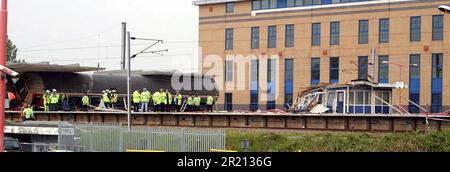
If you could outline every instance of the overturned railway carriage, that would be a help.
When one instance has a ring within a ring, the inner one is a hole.
[[[396,106],[392,105],[393,88],[395,90],[398,86],[394,84],[382,84],[374,83],[364,80],[355,80],[348,84],[343,84],[320,86],[306,91],[301,94],[295,104],[289,108],[292,112],[305,113],[327,113],[350,114],[374,114],[409,113],[408,111],[400,106]],[[425,112],[427,111],[418,105],[416,106]],[[412,102],[410,100],[402,97],[406,101]]]
[[[92,105],[98,105],[100,102],[102,90],[114,88],[120,97],[115,107],[121,108],[125,107],[127,88],[126,81],[127,77],[124,71],[79,73],[97,70],[97,68],[86,68],[67,66],[58,69],[55,65],[48,65],[38,64],[34,65],[28,64],[27,68],[17,65],[16,69],[20,72],[19,79],[8,78],[8,91],[13,92],[17,98],[16,103],[13,104],[19,105],[25,102],[32,105],[38,110],[43,107],[43,102],[42,97],[45,90],[57,89],[58,93],[67,95],[70,109],[63,110],[77,110],[81,105],[81,97],[86,93],[90,96]],[[190,95],[198,94],[202,99],[202,104],[206,103],[206,96],[211,95],[217,95],[217,90],[206,90],[203,80],[214,82],[211,78],[195,74],[185,74],[191,81],[183,81],[183,76],[178,82],[185,83],[182,89],[173,88],[172,83],[172,72],[136,72],[131,75],[131,92],[137,89],[141,91],[144,87],[152,93],[160,89],[167,89],[174,95],[177,90],[182,94],[184,98]],[[16,68],[13,64],[11,68]]]

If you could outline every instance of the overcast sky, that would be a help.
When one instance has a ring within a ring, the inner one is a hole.
[[[165,70],[169,69],[196,70],[197,65],[198,15],[198,7],[192,5],[192,0],[10,0],[8,6],[9,13],[8,34],[10,38],[19,50],[18,57],[30,62],[37,62],[48,61],[59,64],[71,64],[78,63],[89,66],[96,66],[99,62],[101,67],[106,67],[110,70],[116,70],[120,68],[121,45],[121,21],[128,22],[128,28],[132,35],[138,37],[162,39],[167,43],[156,46],[153,50],[170,49],[162,56],[147,54],[132,60],[133,69],[152,70],[156,69]],[[137,41],[132,43],[132,52],[138,52],[151,42]]]

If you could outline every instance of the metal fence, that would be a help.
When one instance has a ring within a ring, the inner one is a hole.
[[[123,127],[122,125],[112,124],[111,125],[99,124],[70,125],[66,123],[61,123],[59,127],[59,137],[58,141],[59,145],[65,145],[71,151],[96,152],[124,152],[128,150],[146,150],[172,152],[207,152],[213,149],[225,149],[225,133],[223,130],[215,129],[183,128],[152,127],[136,128],[129,132],[127,128]]]

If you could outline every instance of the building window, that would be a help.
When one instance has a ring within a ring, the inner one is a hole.
[[[252,4],[252,8],[253,10],[257,10],[261,9],[261,0],[253,0]]]
[[[439,40],[443,40],[443,27],[444,27],[443,23],[444,23],[443,19],[443,15],[433,15],[432,34],[432,40],[435,41]]]
[[[378,82],[381,83],[389,83],[389,57],[387,56],[379,56],[378,71]]]
[[[294,25],[286,25],[285,28],[285,47],[294,47]]]
[[[329,76],[330,81],[328,82],[333,83],[338,83],[339,81],[339,57],[331,57],[330,60],[330,72]]]
[[[276,26],[269,26],[268,29],[268,48],[276,48],[276,44],[277,36]]]
[[[442,112],[442,92],[443,82],[442,84],[443,78],[443,54],[432,54],[432,70],[431,99],[431,112],[434,113]]]
[[[287,4],[286,2],[287,5],[285,6],[290,7],[294,7],[295,5],[295,1],[297,0],[287,0]]]
[[[226,5],[226,13],[233,13],[234,11],[234,2],[227,2]]]
[[[293,101],[293,66],[294,68],[293,61],[295,60],[291,59],[285,59],[285,81],[284,86],[285,84],[285,88],[284,93],[285,91],[284,98],[284,105],[287,107],[286,105],[292,105]]]
[[[260,32],[260,31],[259,27],[252,27],[251,30],[251,47],[252,49],[256,49],[259,48]]]
[[[368,57],[366,56],[359,56],[358,59],[358,79],[363,80],[367,80],[368,76]]]
[[[224,97],[225,99],[224,110],[228,111],[232,111],[233,109],[232,97],[232,93],[225,93],[225,97]]]
[[[273,59],[269,59],[267,65],[267,73],[268,89],[268,93],[267,91],[268,97],[267,106],[267,110],[275,109],[275,107],[276,101],[275,103],[276,95],[275,97],[276,89],[277,89],[276,86],[276,61]]]
[[[225,63],[225,81],[228,82],[232,82],[233,80],[233,61],[231,60],[226,60]]]
[[[312,58],[311,61],[311,84],[313,85],[317,85],[320,81],[320,58]]]
[[[409,75],[409,99],[413,102],[418,105],[420,105],[420,55],[416,54],[414,55],[410,55]],[[419,107],[418,107],[411,103],[409,103],[409,108],[408,108],[410,113],[419,113],[420,111]]]
[[[421,17],[419,16],[415,16],[417,17],[411,17],[410,20],[410,41],[413,42],[417,41],[421,41]]]
[[[259,60],[251,60],[251,69],[250,78],[251,82],[250,89],[250,110],[253,111],[257,111],[258,107],[259,83]]]
[[[340,22],[331,22],[330,25],[330,45],[339,45],[340,37],[339,38],[340,32]]]
[[[379,22],[379,43],[389,43],[389,19],[380,19]]]
[[[295,7],[302,6],[306,6],[321,5],[332,4],[345,3],[354,2],[373,1],[371,0],[253,0],[252,5],[252,9],[255,10],[267,9],[282,8],[287,8],[297,6]]]
[[[261,0],[261,9],[269,9],[269,4],[270,4],[269,0]]]
[[[225,48],[227,50],[232,50],[233,48],[233,29],[226,29],[226,35],[225,33],[226,38],[225,41],[226,39],[225,45],[226,43]]]
[[[359,23],[359,36],[358,34],[359,40],[359,44],[367,44],[368,42],[369,25],[369,24],[368,20],[360,20]]]
[[[321,30],[321,24],[319,23],[313,23],[312,26],[312,38],[311,43],[312,41],[312,46],[320,46]]]

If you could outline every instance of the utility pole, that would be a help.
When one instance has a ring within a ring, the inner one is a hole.
[[[150,39],[131,37],[131,36],[130,32],[127,32],[128,42],[127,40],[128,48],[128,60],[127,77],[127,98],[128,96],[127,102],[128,110],[127,108],[128,120],[128,130],[131,131],[131,122],[132,124],[131,115],[131,101],[132,97],[131,92],[131,59],[136,57],[140,54],[147,54],[145,53],[152,54],[159,54],[159,52],[165,52],[169,51],[166,49],[162,50],[150,51],[146,51],[148,50],[154,46],[159,43],[161,43],[164,41],[157,39]],[[143,50],[133,55],[131,55],[131,40],[153,41],[154,43],[147,47]]]
[[[126,43],[127,39],[126,28],[127,23],[126,22],[122,22],[122,56],[121,65],[121,69],[124,70],[126,69]]]
[[[6,66],[7,46],[7,0],[2,0],[0,16],[1,20],[0,27],[0,65]],[[3,152],[4,148],[4,134],[5,114],[5,82],[6,76],[3,74],[1,74],[0,83],[0,152]]]
[[[127,106],[128,130],[130,133],[131,129],[131,89],[130,91],[131,87],[131,39],[130,32],[127,32],[128,44],[128,59],[127,76]]]

